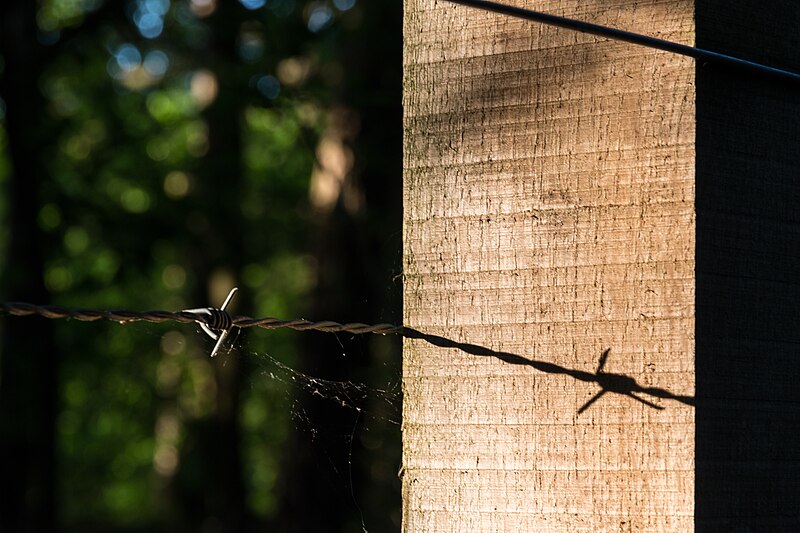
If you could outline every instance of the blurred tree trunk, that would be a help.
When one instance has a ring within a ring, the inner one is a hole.
[[[0,477],[3,495],[0,499],[0,530],[9,532],[22,531],[53,531],[55,527],[55,455],[54,434],[56,413],[59,355],[55,345],[50,321],[39,319],[5,321],[0,356],[0,455],[3,459]],[[23,0],[8,0],[0,5],[0,52],[5,63],[0,80],[0,93],[5,103],[5,124],[8,134],[8,153],[12,168],[8,192],[10,238],[2,283],[3,299],[47,303],[50,298],[44,284],[44,237],[37,222],[41,185],[46,178],[43,162],[47,130],[43,100],[38,89],[42,65],[41,47],[37,40],[36,3]]]
[[[241,118],[247,101],[244,95],[246,84],[237,76],[240,59],[236,50],[243,9],[239,3],[219,3],[217,11],[207,19],[209,30],[205,66],[213,76],[202,89],[219,92],[203,114],[208,133],[208,148],[193,170],[197,178],[196,198],[198,211],[192,216],[204,228],[198,231],[190,255],[190,267],[198,279],[194,298],[198,301],[208,301],[208,306],[219,307],[228,290],[235,284],[246,256],[243,240],[246,230],[241,208],[243,174],[242,159]],[[209,419],[190,424],[188,429],[192,443],[189,472],[196,468],[204,481],[200,486],[188,481],[183,487],[181,497],[189,497],[183,508],[184,522],[199,527],[221,528],[221,532],[230,533],[247,530],[251,518],[247,510],[247,498],[242,459],[240,418],[241,404],[241,387],[244,369],[238,350],[225,351],[232,347],[228,346],[212,361],[216,393],[216,407]],[[247,295],[240,290],[230,310],[247,308]],[[204,510],[198,515],[198,503]]]
[[[603,371],[691,398],[694,392],[694,62],[686,58],[432,0],[407,0],[405,23],[405,167],[404,184],[405,324],[425,332],[519,356],[486,358],[409,339],[404,349],[404,529],[410,531],[691,531],[694,524],[694,411],[688,403],[654,399],[656,408],[622,394],[607,393],[583,410],[601,389],[593,379],[603,352],[609,356]],[[536,9],[689,43],[694,41],[693,3],[650,0],[610,5],[601,0],[580,3],[546,0],[534,4]]]
[[[392,274],[399,272],[401,208],[401,48],[400,5],[389,2],[368,2],[357,6],[362,23],[345,33],[342,56],[343,82],[326,136],[352,157],[352,169],[348,167],[333,205],[316,205],[310,248],[317,262],[318,279],[307,316],[317,319],[368,322],[393,321],[399,318],[399,290]],[[396,478],[397,428],[349,409],[328,398],[319,398],[300,393],[297,402],[307,420],[298,422],[293,433],[293,452],[287,459],[280,531],[360,531],[362,520],[368,531],[393,531],[400,525],[389,511],[399,503],[399,484]],[[343,381],[383,383],[395,379],[377,359],[374,337],[329,334],[304,333],[301,370],[315,377]],[[365,450],[360,440],[366,423],[377,449]],[[366,411],[376,398],[354,397],[352,404]],[[395,346],[389,357],[399,357],[399,346]],[[315,513],[308,513],[309,502],[314,502]],[[318,152],[318,160],[325,161],[325,155]],[[345,14],[340,23],[346,27]]]

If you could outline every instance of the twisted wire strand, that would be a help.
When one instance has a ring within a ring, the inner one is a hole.
[[[38,305],[22,302],[0,302],[0,311],[13,316],[39,316],[50,319],[71,319],[90,322],[100,320],[108,320],[124,324],[143,321],[153,323],[176,322],[185,324],[199,322],[213,328],[218,328],[220,319],[213,314],[196,313],[188,311],[171,312],[167,311],[146,311],[142,312],[125,310],[103,310],[79,308],[68,308],[51,305]],[[243,328],[259,327],[267,330],[286,328],[301,331],[341,332],[355,334],[403,334],[405,327],[386,323],[372,325],[360,323],[340,323],[332,321],[311,321],[302,319],[286,320],[271,317],[259,318],[238,315],[230,317],[232,326]],[[227,314],[217,309],[209,308],[209,310]]]

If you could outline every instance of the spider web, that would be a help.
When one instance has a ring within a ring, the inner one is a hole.
[[[401,424],[400,415],[400,406],[402,398],[399,381],[394,383],[390,383],[384,388],[375,388],[359,382],[330,380],[312,376],[296,370],[285,364],[266,352],[249,352],[250,356],[257,359],[266,364],[261,371],[260,375],[276,381],[309,395],[321,398],[367,417],[375,417],[398,426]]]
[[[374,490],[364,473],[366,460],[378,452],[371,448],[369,442],[381,442],[386,439],[387,432],[398,432],[401,423],[402,393],[400,371],[384,361],[385,368],[369,374],[369,379],[383,380],[377,386],[359,381],[328,379],[301,371],[281,359],[280,351],[253,349],[258,344],[244,341],[242,336],[235,340],[235,347],[250,366],[248,381],[254,382],[265,380],[277,387],[290,411],[290,419],[295,432],[295,445],[306,448],[303,453],[312,453],[321,477],[327,479],[329,490],[341,495],[343,503],[352,507],[360,522],[357,526],[360,531],[368,532],[371,521],[364,509],[372,508],[369,499]],[[341,353],[325,353],[326,357],[352,357],[356,348],[336,336]],[[380,451],[382,461],[396,463],[391,465],[393,476],[399,466],[399,444],[397,458]],[[320,417],[317,407],[322,404],[340,415],[328,418]],[[375,379],[374,374],[384,376]]]

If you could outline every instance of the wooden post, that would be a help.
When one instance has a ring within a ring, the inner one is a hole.
[[[422,332],[404,346],[404,527],[406,531],[685,531],[736,524],[788,526],[797,516],[800,447],[776,432],[797,434],[798,362],[791,362],[799,335],[800,210],[797,171],[797,88],[712,67],[697,66],[692,59],[430,0],[405,0],[405,169],[404,180],[405,324]],[[722,2],[646,0],[625,2],[542,0],[514,4],[685,43],[731,53],[791,69],[792,54],[750,54],[766,36],[739,39],[753,19],[794,39],[800,10],[780,1],[780,20],[773,27],[750,6],[739,7],[731,18],[714,16]],[[760,474],[757,453],[766,453],[772,463]],[[752,433],[750,424],[773,431],[773,438]],[[725,41],[726,21],[739,24]]]

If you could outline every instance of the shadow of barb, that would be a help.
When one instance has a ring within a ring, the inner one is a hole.
[[[662,388],[641,386],[633,377],[624,374],[610,373],[604,372],[604,368],[611,350],[609,347],[601,354],[597,370],[593,373],[564,367],[553,363],[526,358],[520,355],[507,352],[496,351],[486,347],[474,344],[459,342],[436,335],[426,334],[412,328],[404,327],[402,333],[403,337],[423,340],[433,345],[444,348],[455,348],[472,355],[484,357],[493,357],[509,364],[529,366],[543,373],[567,375],[579,381],[590,383],[596,383],[601,389],[578,410],[578,414],[583,413],[606,393],[613,393],[627,396],[653,409],[660,410],[665,408],[639,396],[643,395],[668,400],[673,400],[686,405],[695,406],[695,400],[693,396],[678,395]]]

